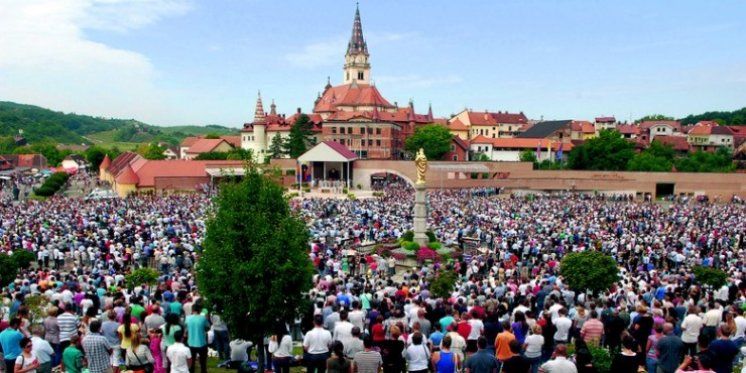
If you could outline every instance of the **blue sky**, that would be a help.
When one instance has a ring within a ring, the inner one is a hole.
[[[422,113],[431,101],[436,116],[446,116],[464,109],[524,111],[531,119],[589,119],[602,114],[629,120],[652,112],[678,116],[710,110],[730,110],[746,106],[746,8],[741,1],[573,1],[569,0],[479,1],[368,0],[360,2],[363,26],[371,57],[373,79],[385,98],[404,104],[411,98]],[[252,117],[257,90],[261,90],[267,106],[273,97],[280,112],[293,113],[298,106],[308,112],[329,75],[334,85],[341,81],[343,57],[350,34],[355,1],[151,0],[0,0],[0,89],[0,100],[10,100],[92,115],[131,118],[162,125],[213,123],[237,127]]]

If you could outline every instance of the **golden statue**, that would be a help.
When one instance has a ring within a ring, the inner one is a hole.
[[[423,148],[420,148],[415,158],[415,163],[417,171],[417,177],[416,184],[420,185],[424,185],[426,182],[426,173],[428,168],[427,159]]]

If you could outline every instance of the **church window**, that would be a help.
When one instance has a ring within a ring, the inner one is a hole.
[[[362,71],[358,71],[358,80],[364,80],[364,72]]]
[[[331,127],[331,132],[332,134],[336,134],[337,132],[337,128],[335,127]]]
[[[379,135],[381,134],[381,128],[376,128],[376,134]]]
[[[340,134],[345,134],[345,127],[340,127]]]
[[[381,140],[379,139],[377,140],[376,141],[376,146],[381,146]]]
[[[349,72],[350,71],[346,72],[346,80],[349,80],[350,79],[350,75]]]

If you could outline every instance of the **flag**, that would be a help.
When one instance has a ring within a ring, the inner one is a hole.
[[[539,161],[541,156],[541,151],[540,142],[537,143],[536,153],[536,157],[537,161]]]
[[[564,143],[560,142],[558,150],[556,156],[557,161],[562,161],[563,151],[563,144]]]

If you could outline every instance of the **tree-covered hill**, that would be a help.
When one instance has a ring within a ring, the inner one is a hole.
[[[186,136],[205,134],[227,134],[238,133],[236,129],[215,125],[203,126],[189,126],[161,127],[149,125],[133,119],[117,119],[58,112],[36,106],[0,101],[0,137],[17,135],[21,129],[25,138],[31,143],[48,141],[57,143],[78,144],[84,143],[89,144],[109,141],[118,142],[146,143],[156,141],[177,144]]]
[[[680,120],[683,125],[689,125],[694,124],[700,121],[710,121],[708,120],[716,121],[722,125],[746,125],[746,107],[732,111],[716,111],[695,115],[690,115]]]

